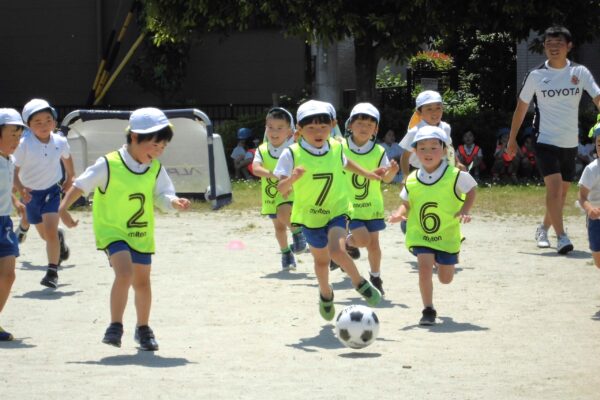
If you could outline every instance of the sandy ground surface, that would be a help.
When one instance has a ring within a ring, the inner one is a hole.
[[[120,350],[100,343],[109,319],[108,297],[113,277],[104,254],[95,250],[90,215],[79,211],[80,227],[67,232],[72,255],[61,270],[58,290],[47,289],[38,284],[44,273],[45,255],[39,237],[30,233],[17,264],[17,278],[0,323],[18,338],[13,342],[0,344],[0,398],[5,399],[161,398],[166,399],[342,399],[365,398],[400,399],[600,399],[600,272],[592,265],[582,217],[569,219],[567,225],[576,249],[569,257],[558,256],[553,249],[537,249],[532,239],[535,220],[478,216],[464,228],[466,239],[454,282],[444,287],[436,282],[434,298],[439,318],[436,327],[418,327],[421,309],[414,258],[407,251],[398,225],[390,226],[381,236],[384,257],[382,267],[386,299],[375,309],[381,322],[380,336],[373,345],[357,352],[343,347],[334,335],[334,325],[319,318],[316,285],[310,254],[302,254],[297,272],[282,273],[270,221],[251,212],[221,211],[157,217],[157,248],[153,269],[154,299],[151,322],[161,347],[157,353],[139,352],[133,339],[135,319],[132,295],[125,316],[125,336]],[[332,273],[338,311],[349,304],[364,303],[340,270]],[[357,263],[364,274],[368,271],[365,254]]]

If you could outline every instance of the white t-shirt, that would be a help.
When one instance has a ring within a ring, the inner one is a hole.
[[[15,168],[13,155],[9,155],[8,158],[1,156],[0,157],[0,216],[11,216],[13,209],[12,196],[12,192],[14,176],[14,170]]]
[[[270,155],[275,158],[279,158],[285,149],[294,143],[294,139],[295,138],[291,137],[282,144],[282,145],[278,147],[274,147],[271,143],[267,143],[267,147]],[[257,150],[254,155],[253,163],[258,163],[262,165],[263,161],[260,151]]]
[[[445,171],[448,164],[447,160],[442,160],[442,162],[436,170],[431,173],[429,173],[420,167],[417,171],[417,178],[422,182],[426,184],[432,184],[438,181],[442,176]],[[477,182],[468,172],[460,171],[455,187],[457,195],[463,194],[468,192],[472,189],[477,186]],[[403,187],[400,196],[402,200],[408,201],[408,193],[405,187]]]
[[[379,144],[385,149],[388,159],[397,158],[401,156],[404,151],[404,150],[398,143],[394,142],[389,145],[387,143],[383,142]]]
[[[400,146],[406,151],[412,152],[409,159],[409,164],[416,168],[420,168],[421,164],[416,155],[412,146],[412,143],[417,132],[420,128],[429,125],[422,119],[417,125],[410,129],[409,129],[404,137],[400,142]],[[447,136],[447,145],[452,145],[451,133],[451,129],[450,125],[443,121],[440,121],[438,127],[443,129]]]
[[[245,158],[245,156],[247,152],[247,150],[243,148],[244,147],[237,145],[233,150],[230,156],[230,158],[234,159],[234,160],[242,156]]]
[[[280,179],[283,177],[287,177],[291,176],[294,166],[294,161],[292,153],[290,149],[286,148],[281,155],[273,172],[274,175]],[[310,153],[316,155],[321,155],[327,153],[329,150],[329,144],[327,141],[321,148],[317,148],[309,144],[304,140],[300,140],[299,145]],[[347,160],[344,154],[342,152],[342,156],[343,166],[345,167],[347,163]]]
[[[595,207],[600,207],[600,169],[599,160],[595,159],[584,168],[582,175],[578,183],[579,186],[583,186],[589,189],[588,200]]]
[[[19,173],[19,179],[24,186],[33,190],[44,190],[54,185],[62,179],[62,171],[60,162],[61,158],[67,159],[70,158],[70,148],[66,138],[60,134],[55,133],[51,133],[48,143],[42,143],[30,130],[26,130],[20,141],[19,145],[14,153],[15,165],[20,168]]]
[[[596,84],[592,75],[586,67],[567,60],[567,66],[561,69],[556,69],[549,66],[547,61],[537,68],[530,71],[526,77],[519,96],[520,100],[529,104],[534,99],[535,114],[534,125],[539,128],[538,142],[565,148],[575,148],[578,144],[578,113],[580,100],[584,89],[593,99],[600,94],[600,87]]]
[[[108,183],[108,166],[104,157],[100,157],[96,161],[94,165],[90,166],[74,181],[73,185],[84,192],[86,194],[92,192],[95,188],[99,188],[104,192]],[[162,165],[156,181],[154,193],[155,206],[164,211],[173,210],[171,203],[173,199],[177,198],[173,183]],[[118,150],[125,163],[130,170],[136,173],[142,173],[150,167],[150,164],[143,164],[139,163],[131,156],[127,150],[127,145],[124,146]]]

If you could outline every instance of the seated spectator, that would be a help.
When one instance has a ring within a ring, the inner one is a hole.
[[[393,159],[400,165],[400,160],[401,156],[404,151],[400,146],[396,137],[394,129],[388,129],[386,133],[383,138],[383,142],[381,144],[384,148],[387,156],[390,161]],[[398,172],[392,181],[393,183],[397,183],[402,182],[402,173]]]
[[[247,142],[252,136],[252,131],[248,128],[240,128],[237,133],[238,143],[236,147],[233,150],[230,156],[233,161],[235,174],[234,179],[250,179],[251,175],[247,167],[251,163],[254,155],[248,152],[249,148]]]
[[[462,139],[463,143],[458,146],[456,155],[461,163],[466,166],[467,170],[475,179],[479,179],[481,170],[485,170],[485,165],[483,161],[483,153],[480,147],[474,143],[475,138],[473,133],[470,129],[463,134]]]
[[[494,156],[494,163],[492,167],[492,177],[494,183],[505,182],[518,183],[517,173],[519,166],[519,161],[521,156],[519,148],[517,155],[513,156],[507,152],[507,146],[510,130],[509,128],[499,128],[497,135],[497,144]]]
[[[521,153],[520,165],[519,172],[519,176],[527,180],[533,180],[539,178],[539,174],[536,163],[535,142],[533,132],[531,127],[529,127],[524,130],[523,134],[524,138],[523,143],[520,149]]]

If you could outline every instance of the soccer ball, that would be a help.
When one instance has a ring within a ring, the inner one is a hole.
[[[361,349],[373,343],[377,337],[379,332],[379,321],[377,316],[371,308],[361,305],[351,305],[340,312],[336,320],[336,334],[339,340],[346,346],[355,349]]]

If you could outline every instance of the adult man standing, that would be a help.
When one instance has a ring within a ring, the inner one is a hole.
[[[533,125],[536,136],[536,161],[544,178],[546,189],[546,211],[543,221],[537,228],[535,236],[539,248],[551,247],[548,237],[548,228],[553,225],[557,238],[557,252],[563,255],[573,250],[573,245],[566,234],[563,224],[563,210],[568,189],[575,176],[575,161],[578,143],[578,111],[583,89],[591,96],[596,107],[600,110],[600,88],[587,68],[570,61],[567,56],[573,45],[569,30],[561,26],[554,26],[547,29],[544,34],[544,49],[547,60],[541,65],[530,71],[526,77],[518,99],[516,108],[513,115],[507,152],[514,155],[518,147],[516,138],[532,99],[535,111]]]

